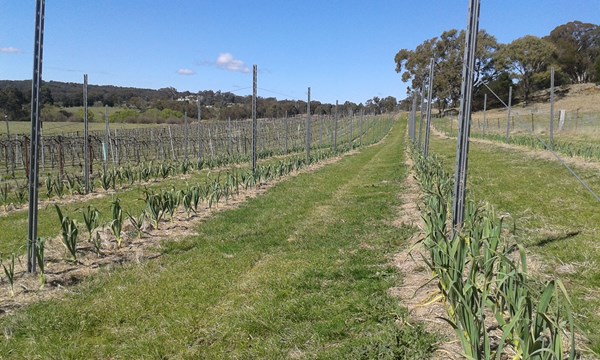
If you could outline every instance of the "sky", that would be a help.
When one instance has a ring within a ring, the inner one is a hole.
[[[406,98],[406,86],[395,71],[394,55],[402,48],[413,50],[417,45],[450,29],[465,29],[467,22],[468,0],[167,0],[46,0],[43,64],[43,81],[83,82],[83,74],[88,74],[90,84],[148,88],[174,87],[180,91],[222,90],[248,96],[252,91],[252,65],[258,66],[258,96],[293,100],[306,99],[307,87],[311,87],[311,99],[329,103],[349,101],[360,103],[375,97],[395,96],[398,100]],[[480,28],[495,36],[500,43],[507,43],[525,35],[545,36],[557,26],[574,20],[600,24],[600,0],[481,0]],[[32,79],[35,0],[0,0],[0,80]]]

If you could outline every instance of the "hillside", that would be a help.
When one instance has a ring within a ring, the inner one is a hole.
[[[148,110],[155,109],[160,111],[167,109],[177,112],[177,117],[181,119],[186,111],[189,117],[197,117],[197,98],[202,106],[202,119],[246,119],[252,117],[252,97],[237,95],[231,92],[204,90],[193,93],[189,91],[181,92],[172,87],[157,89],[145,89],[104,85],[88,85],[88,106],[108,107],[125,107],[136,111],[141,114]],[[16,81],[0,80],[0,109],[9,115],[9,120],[28,120],[29,116],[28,112],[31,95],[31,80]],[[79,83],[67,83],[55,81],[43,82],[41,97],[43,104],[55,105],[62,108],[83,107],[83,85]],[[271,118],[289,116],[306,113],[307,106],[306,102],[298,99],[289,99],[279,100],[274,97],[257,96],[257,116]],[[378,114],[395,111],[398,104],[396,98],[390,96],[383,98],[375,97],[361,104],[341,100],[337,109],[339,113],[357,113],[361,110],[373,114]],[[311,99],[311,114],[331,115],[335,112],[336,106]],[[65,119],[58,118],[49,121],[65,121]]]
[[[582,113],[600,113],[600,85],[596,85],[592,83],[574,84],[557,87],[555,91],[555,103],[554,107],[555,111],[561,110],[565,110],[569,113],[577,112]],[[526,107],[523,102],[512,106],[512,110],[516,115],[533,114],[549,114],[550,110],[550,93],[549,89],[545,89],[532,94],[532,100]],[[487,111],[487,116],[495,117],[506,114],[506,108],[498,108]],[[473,112],[473,119],[479,119],[483,117],[483,111]]]

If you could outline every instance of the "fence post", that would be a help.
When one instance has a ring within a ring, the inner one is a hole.
[[[203,153],[203,146],[201,138],[201,108],[201,102],[202,98],[203,97],[199,96],[197,97],[198,117],[197,133],[198,147],[198,162],[199,164],[202,159]]]
[[[289,131],[288,114],[286,110],[285,119],[284,117],[285,131],[285,153],[287,156],[288,152],[288,147],[289,135]]]
[[[352,149],[353,139],[353,130],[354,114],[352,114],[352,116],[350,118],[350,127],[349,131],[350,135],[350,149]]]
[[[108,109],[108,105],[105,105],[105,134],[104,155],[104,170],[106,173],[107,169],[108,154],[110,143],[110,137],[109,122]]]
[[[39,141],[41,160],[41,165],[44,172],[45,170],[45,152],[44,147],[43,128],[43,122],[41,122],[39,137],[40,141]]]
[[[187,110],[185,110],[184,113],[184,160],[186,161],[188,160],[189,140],[189,127],[187,114]],[[187,106],[187,101],[186,104]]]
[[[231,151],[232,145],[231,123],[231,119],[232,118],[228,117],[227,136],[227,150],[228,156],[230,156],[231,158],[232,153],[232,149]]]
[[[334,151],[338,150],[337,149],[337,141],[338,123],[338,107],[339,103],[337,99],[336,101],[335,109],[334,124],[334,147]]]
[[[173,160],[177,159],[176,158],[174,147],[172,132],[171,128],[172,127],[168,126],[168,131],[170,142],[172,157]]]
[[[413,144],[413,146],[416,139],[416,110],[417,96],[416,92],[413,91],[413,97],[411,110],[409,127],[409,131],[410,139],[412,140]]]
[[[6,126],[7,130],[7,135],[8,145],[7,149],[9,149],[8,153],[9,157],[6,161],[10,160],[11,164],[11,172],[13,179],[15,175],[15,153],[13,145],[12,147],[12,142],[10,138],[10,131],[9,126],[8,117],[9,116],[5,115]],[[7,173],[8,171],[8,162],[7,164]]]
[[[318,115],[319,123],[319,132],[320,130],[319,137],[319,145],[320,149],[322,147],[323,139],[323,117],[322,115]]]
[[[362,146],[363,125],[363,119],[364,111],[362,108],[360,111],[359,128],[359,145]]]
[[[487,93],[485,93],[484,95],[484,99],[483,118],[483,130],[484,134],[486,134],[488,125],[487,120],[486,112],[487,108]]]
[[[424,85],[421,85],[421,92],[420,97],[421,95],[420,108],[419,128],[418,141],[418,148],[421,149],[422,136],[423,120],[423,115],[424,95]]]

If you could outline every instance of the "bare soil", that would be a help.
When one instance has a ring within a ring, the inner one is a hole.
[[[410,240],[407,246],[402,252],[394,255],[392,263],[403,275],[401,285],[390,289],[389,293],[400,300],[403,306],[407,307],[411,318],[415,321],[422,323],[429,332],[437,334],[442,340],[438,343],[433,359],[463,359],[461,346],[452,329],[441,317],[447,317],[445,305],[440,296],[436,281],[432,279],[432,275],[424,260],[428,254],[421,241],[424,236],[424,228],[418,205],[421,201],[422,195],[418,184],[415,179],[412,160],[406,155],[406,166],[411,170],[404,183],[399,197],[401,204],[394,225],[399,227],[406,226],[416,227],[418,230]]]

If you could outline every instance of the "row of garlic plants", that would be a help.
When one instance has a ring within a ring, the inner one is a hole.
[[[554,151],[567,156],[575,157],[579,157],[590,160],[600,160],[600,144],[594,143],[587,141],[572,141],[554,138],[552,143],[549,142],[549,138],[547,136],[542,139]],[[522,146],[534,149],[546,150],[546,146],[535,137],[530,135],[511,135],[507,143]],[[506,142],[506,136],[498,134],[474,134],[475,137],[486,139],[499,142]]]
[[[98,257],[105,256],[106,252],[120,249],[128,239],[140,238],[151,230],[159,230],[163,222],[173,222],[178,211],[184,212],[188,220],[204,209],[211,209],[238,196],[241,190],[248,190],[303,169],[310,165],[350,150],[349,146],[340,148],[336,151],[324,150],[313,153],[308,161],[303,157],[293,157],[262,165],[258,165],[255,171],[242,168],[232,168],[219,172],[216,177],[207,176],[206,181],[191,185],[187,183],[181,188],[172,187],[168,189],[143,189],[143,200],[145,205],[141,211],[137,212],[123,209],[120,198],[114,197],[110,207],[111,211],[108,221],[102,223],[100,210],[90,205],[74,211],[81,215],[81,219],[66,213],[58,204],[54,204],[58,217],[59,231],[62,245],[65,251],[64,261],[71,264],[79,264],[78,255],[92,251]],[[36,256],[39,272],[40,288],[46,284],[46,254],[48,238],[38,238],[36,244]],[[15,279],[15,259],[19,259],[16,254],[12,254],[3,261],[0,257],[0,264],[4,270],[6,280],[9,285],[11,293],[14,293]],[[124,229],[128,223],[134,231],[125,234]],[[80,236],[83,231],[87,236]],[[83,247],[83,241],[88,241]],[[105,234],[104,239],[100,234]],[[110,238],[105,238],[108,233]]]
[[[126,186],[145,183],[154,180],[160,181],[173,176],[184,175],[194,171],[200,171],[204,169],[213,169],[236,164],[246,163],[250,161],[250,157],[246,155],[219,155],[202,158],[196,161],[186,159],[174,161],[152,161],[106,168],[91,176],[88,186],[91,193],[100,188],[105,191],[122,189]],[[71,174],[54,174],[48,173],[43,180],[44,190],[43,194],[48,200],[56,197],[61,199],[66,196],[85,195],[85,183],[83,175]],[[0,203],[6,211],[10,206],[17,208],[27,203],[28,199],[28,187],[27,182],[20,182],[15,180],[13,185],[5,181],[0,187]],[[276,156],[291,156],[295,153],[300,153],[304,150],[303,146],[289,149],[287,153],[282,151],[264,150],[257,153],[257,159],[266,159]],[[347,151],[348,148],[354,148],[362,145],[355,142],[339,145],[335,152]],[[332,151],[328,144],[321,147],[314,147],[318,151]],[[386,122],[386,132],[392,123]]]
[[[213,169],[229,165],[242,163],[249,160],[243,157],[231,157],[217,156],[195,161],[186,160],[171,162],[149,162],[136,165],[131,164],[107,169],[91,176],[89,184],[89,192],[95,192],[99,187],[105,191],[122,189],[128,185],[140,184],[154,180],[163,180],[173,176],[184,175],[193,171],[200,171],[204,169]],[[66,196],[85,195],[85,183],[83,175],[65,174],[47,174],[43,180],[44,188],[43,194],[48,200],[56,197],[61,199]],[[0,202],[6,211],[11,205],[16,208],[27,203],[28,199],[28,184],[16,181],[13,185],[6,182],[0,186]],[[261,154],[260,158],[268,158],[272,154]]]
[[[533,149],[546,150],[548,145],[555,152],[568,156],[575,157],[579,157],[590,160],[600,160],[600,144],[592,142],[588,139],[578,139],[575,137],[571,138],[571,135],[559,136],[554,136],[551,144],[548,134],[541,134],[537,133],[535,136],[531,134],[510,134],[508,141],[505,133],[480,131],[473,131],[470,135],[471,137],[527,147]],[[456,128],[452,131],[448,128],[449,119],[443,119],[434,125],[438,130],[449,136],[456,136]]]
[[[196,170],[211,169],[236,164],[246,163],[250,161],[250,156],[246,154],[222,154],[203,157],[195,162],[188,159],[168,161],[151,161],[134,164],[130,163],[117,166],[108,167],[90,176],[88,187],[91,193],[100,187],[105,191],[122,189],[125,184],[132,185],[136,182],[145,182],[155,179],[159,180]],[[85,188],[82,163],[80,166],[81,170],[79,174],[59,173],[47,173],[42,181],[45,186],[44,194],[48,200],[54,197],[62,198],[67,195],[85,195]],[[19,181],[14,178],[12,182],[7,181],[0,184],[0,203],[6,211],[9,207],[17,208],[27,203],[28,199],[28,186],[27,181]],[[392,124],[391,119],[381,119],[379,131],[372,122],[371,135],[367,136],[368,132],[366,128],[359,135],[353,134],[352,140],[345,142],[341,138],[336,150],[338,152],[348,148],[352,148],[377,142],[386,134]],[[257,159],[266,159],[276,156],[293,156],[304,151],[305,147],[296,145],[286,149],[265,149],[257,152]],[[331,150],[332,144],[325,143],[311,145],[311,149],[315,151],[324,151]]]
[[[493,208],[485,203],[477,205],[471,198],[468,202],[464,223],[460,231],[453,231],[448,219],[453,190],[453,180],[439,159],[434,154],[425,159],[420,152],[413,148],[412,155],[415,165],[416,177],[424,193],[424,205],[422,213],[425,225],[425,237],[423,242],[430,255],[425,261],[437,280],[441,297],[445,300],[448,316],[445,320],[454,328],[467,359],[502,359],[509,354],[514,359],[574,359],[576,355],[574,337],[574,327],[568,294],[560,280],[550,280],[543,284],[528,274],[526,252],[522,245],[509,242],[503,234],[502,221],[495,213]]]

